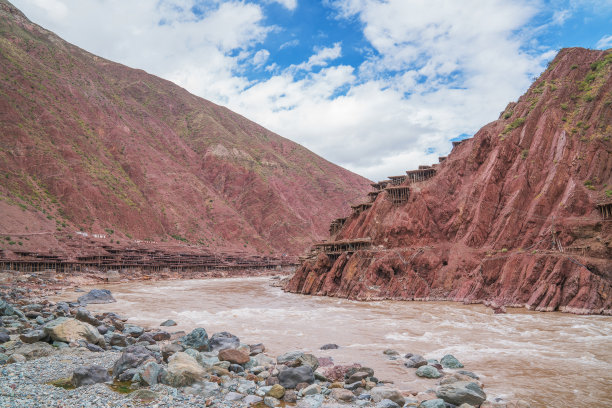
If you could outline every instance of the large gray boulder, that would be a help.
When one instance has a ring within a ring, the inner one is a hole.
[[[152,352],[142,346],[137,346],[133,345],[125,348],[120,358],[115,363],[113,367],[113,377],[122,381],[130,380],[133,375],[133,371],[128,371],[132,369],[136,369],[151,361],[156,362],[158,361]]]
[[[194,349],[198,351],[209,351],[209,339],[206,330],[202,328],[196,328],[190,333],[180,338],[179,342],[185,349],[190,348]]]
[[[197,360],[185,352],[177,352],[169,358],[167,370],[162,376],[162,382],[173,387],[178,387],[187,386],[203,380],[206,373],[202,366],[198,364]]]
[[[482,389],[474,382],[459,381],[452,383],[439,386],[436,390],[436,396],[451,404],[458,405],[465,403],[475,406],[480,406],[486,399],[486,395]]]
[[[410,356],[406,362],[404,364],[406,367],[411,368],[418,368],[422,366],[427,365],[427,361],[420,355],[419,355],[413,354],[415,355]]]
[[[220,332],[212,335],[210,339],[209,344],[210,351],[218,351],[226,349],[238,349],[240,346],[240,339],[236,336],[228,332]]]
[[[106,289],[93,289],[88,293],[78,298],[78,302],[82,305],[93,304],[103,304],[116,302],[112,295],[110,291]]]
[[[284,388],[295,388],[296,385],[300,383],[306,383],[310,384],[314,383],[314,374],[312,368],[309,366],[306,365],[293,368],[288,368],[281,371],[278,376],[279,382]]]
[[[98,383],[102,383],[111,381],[112,379],[108,372],[108,370],[103,367],[95,365],[90,366],[81,366],[76,368],[73,373],[71,380],[72,386],[78,387],[86,385],[90,385]]]

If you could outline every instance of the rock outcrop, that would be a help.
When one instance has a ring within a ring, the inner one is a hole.
[[[541,311],[558,310],[575,313],[612,313],[612,117],[612,52],[573,48],[561,50],[546,70],[517,102],[510,103],[497,120],[485,126],[472,137],[454,145],[452,153],[430,169],[433,176],[396,178],[388,183],[399,182],[391,189],[377,183],[372,203],[356,210],[347,220],[339,219],[331,240],[343,245],[315,247],[315,253],[303,263],[284,289],[291,292],[361,299],[449,300],[490,305],[503,311],[503,306],[522,306]],[[356,241],[366,248],[346,249]]]

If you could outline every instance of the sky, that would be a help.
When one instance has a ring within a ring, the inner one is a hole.
[[[451,141],[469,137],[497,117],[507,104],[522,95],[560,48],[577,46],[600,49],[612,48],[612,0],[216,0],[11,0],[28,18],[87,51],[173,81],[190,92],[227,107],[334,162],[374,181],[436,162],[450,151]]]

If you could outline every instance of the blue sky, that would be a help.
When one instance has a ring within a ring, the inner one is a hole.
[[[435,161],[450,150],[450,141],[472,135],[482,126],[495,119],[508,103],[518,98],[561,47],[612,48],[612,0],[461,0],[242,0],[12,0],[30,19],[90,52],[173,81],[193,93],[223,105],[353,171],[376,181]]]

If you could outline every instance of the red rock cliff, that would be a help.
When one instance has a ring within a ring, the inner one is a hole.
[[[439,164],[435,176],[423,182],[403,181],[409,191],[407,202],[392,204],[389,190],[382,190],[369,209],[349,217],[341,230],[330,241],[371,238],[370,248],[345,251],[346,247],[321,249],[302,264],[285,289],[292,292],[363,299],[404,299],[447,300],[527,307],[544,311],[559,310],[576,313],[612,313],[612,217],[604,218],[612,205],[612,51],[595,51],[575,48],[562,50],[544,73],[516,103],[510,103],[497,120],[485,126],[473,137],[455,146],[447,159]]]

